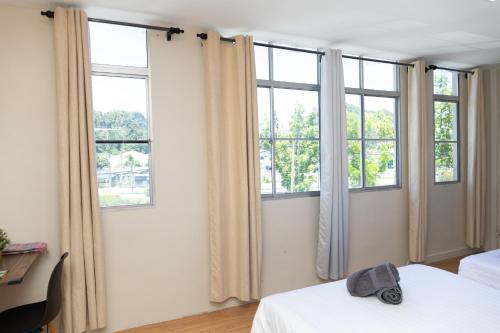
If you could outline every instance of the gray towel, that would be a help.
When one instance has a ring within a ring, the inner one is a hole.
[[[354,273],[349,276],[347,280],[347,286],[349,293],[353,296],[365,297],[372,295],[376,295],[379,300],[388,304],[400,304],[402,300],[402,292],[398,283],[400,279],[397,268],[392,263],[385,263],[375,267],[362,270]]]

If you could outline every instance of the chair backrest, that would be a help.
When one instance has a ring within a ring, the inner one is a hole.
[[[61,308],[62,298],[62,285],[61,281],[62,279],[63,265],[65,260],[69,254],[66,252],[61,256],[60,260],[55,267],[51,275],[49,282],[47,294],[47,298],[45,312],[44,316],[40,324],[40,328],[54,320],[59,313]]]

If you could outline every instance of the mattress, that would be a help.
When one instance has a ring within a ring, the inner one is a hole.
[[[498,250],[490,251],[466,257],[460,261],[459,271],[459,275],[475,281],[495,288],[500,290],[500,249]]]
[[[422,265],[410,265],[399,269],[403,294],[403,303],[399,305],[391,305],[383,304],[374,297],[361,298],[349,296],[345,280],[315,286],[262,298],[253,322],[252,333],[385,333],[389,332],[400,333],[434,332],[447,333],[467,332],[496,333],[500,332],[500,291],[448,272]]]

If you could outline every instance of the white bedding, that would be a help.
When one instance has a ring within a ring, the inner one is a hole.
[[[449,333],[471,332],[500,333],[500,291],[442,270],[421,265],[410,265],[399,269],[403,294],[403,303],[399,305],[391,305],[383,304],[374,297],[362,298],[350,296],[345,285],[345,280],[324,284],[267,297],[262,299],[253,322],[252,333],[388,333],[426,333],[430,332]]]
[[[483,284],[488,285],[497,289],[500,289],[500,249],[499,249],[465,257],[460,262],[459,271],[459,275]]]

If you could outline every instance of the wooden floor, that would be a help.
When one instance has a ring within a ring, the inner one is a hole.
[[[245,305],[231,308],[215,312],[183,318],[166,322],[123,331],[120,333],[214,333],[249,333],[258,303]],[[455,273],[457,273],[459,264],[460,257],[430,264],[432,266]]]

